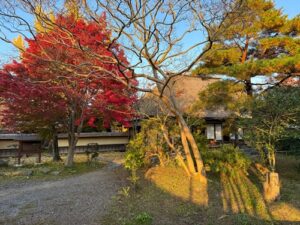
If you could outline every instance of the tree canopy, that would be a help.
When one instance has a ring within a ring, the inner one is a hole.
[[[289,19],[283,14],[280,9],[276,9],[274,3],[268,0],[261,0],[257,1],[251,0],[242,1],[242,7],[227,18],[229,22],[234,24],[227,30],[223,34],[206,55],[202,61],[201,65],[194,71],[197,74],[223,74],[236,79],[244,84],[245,90],[249,95],[253,95],[253,81],[250,79],[259,75],[275,78],[276,83],[280,83],[289,78],[299,76],[299,65],[300,43],[299,39],[300,29],[300,16]],[[267,81],[263,83],[268,83],[268,79]]]

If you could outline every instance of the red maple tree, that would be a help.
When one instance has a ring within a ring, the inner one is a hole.
[[[111,32],[107,29],[105,15],[104,13],[99,19],[100,22],[89,21],[73,16],[58,15],[52,27],[46,32],[38,33],[34,39],[26,39],[28,46],[21,55],[21,61],[12,63],[4,67],[0,75],[0,96],[4,101],[6,108],[4,122],[17,127],[19,122],[26,120],[47,122],[46,124],[60,123],[68,134],[69,147],[66,165],[71,167],[77,141],[86,120],[88,125],[92,126],[97,117],[101,117],[104,122],[104,126],[108,127],[113,120],[126,125],[134,113],[132,106],[137,98],[134,89],[129,89],[124,80],[124,73],[130,78],[130,72],[124,72],[116,60],[115,55],[123,64],[127,64],[127,59],[117,43],[111,44]],[[132,81],[132,85],[136,85],[136,81]]]

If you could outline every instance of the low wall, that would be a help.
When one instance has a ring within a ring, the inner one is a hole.
[[[98,144],[98,151],[125,151],[127,145],[129,141],[129,137],[128,133],[116,132],[104,132],[98,133],[83,133],[81,134],[76,146],[76,152],[85,152],[88,148],[88,144]],[[19,146],[20,135],[16,134],[9,135],[4,135],[2,138],[0,134],[0,157],[5,157],[14,156]],[[59,134],[58,139],[58,145],[61,153],[66,153],[68,146],[68,140],[66,134]]]
[[[79,138],[79,139],[76,146],[86,146],[91,143],[94,143],[100,145],[107,145],[124,144],[128,144],[129,139],[128,136],[103,136],[99,137],[83,137]],[[61,147],[68,147],[68,139],[66,138],[59,138],[58,141],[58,146]]]
[[[0,150],[5,149],[14,149],[18,148],[19,145],[19,141],[13,140],[0,140]]]

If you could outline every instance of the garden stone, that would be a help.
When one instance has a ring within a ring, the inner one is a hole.
[[[44,174],[48,174],[51,170],[50,168],[44,167],[45,168],[41,168],[38,170]]]
[[[266,174],[266,179],[264,183],[263,182],[264,197],[267,202],[271,202],[275,200],[279,199],[280,195],[280,184],[279,177],[278,173],[272,172],[270,172]]]
[[[19,171],[14,175],[23,176],[32,176],[33,174],[33,170],[29,169],[25,170],[21,170]]]
[[[58,171],[54,171],[49,174],[54,175],[56,176],[60,174],[62,172]]]

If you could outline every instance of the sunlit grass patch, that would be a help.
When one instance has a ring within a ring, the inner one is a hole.
[[[290,204],[282,202],[279,203],[275,204],[273,204],[270,208],[270,210],[274,219],[274,220],[289,221],[298,221],[300,225],[300,209]]]
[[[188,178],[185,172],[181,168],[174,166],[163,167],[159,167],[153,168],[147,172],[146,179],[148,179],[159,188],[169,193],[170,194],[182,199],[182,200],[187,201],[199,205],[207,205],[208,198],[207,191],[207,185],[199,182],[199,180],[195,179]]]

